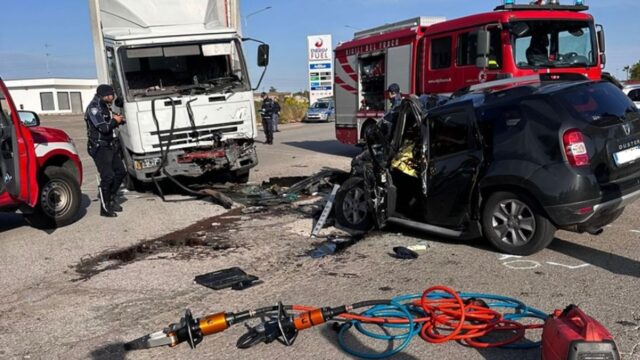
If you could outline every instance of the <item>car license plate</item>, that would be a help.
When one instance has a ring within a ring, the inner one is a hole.
[[[614,159],[617,166],[623,165],[634,161],[640,158],[640,146],[636,146],[636,147],[621,151],[613,154]]]

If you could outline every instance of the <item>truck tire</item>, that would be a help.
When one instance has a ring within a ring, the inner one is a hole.
[[[361,231],[367,231],[373,229],[373,222],[367,199],[365,194],[364,181],[361,177],[351,177],[344,182],[336,195],[334,211],[337,223],[346,228]]]
[[[553,241],[556,228],[542,211],[536,203],[523,194],[517,194],[510,192],[495,192],[487,199],[482,212],[482,224],[484,236],[499,250],[504,253],[524,256],[533,254],[547,247]]]
[[[145,187],[144,183],[133,176],[131,174],[127,173],[127,174],[124,181],[125,183],[125,188],[129,191],[135,191],[140,193],[144,193],[145,191]]]
[[[39,178],[40,187],[38,203],[33,213],[29,214],[25,214],[26,221],[34,227],[46,229],[60,227],[68,225],[74,222],[77,218],[80,208],[82,195],[79,184],[75,177],[67,171],[60,167],[50,166],[45,169]]]

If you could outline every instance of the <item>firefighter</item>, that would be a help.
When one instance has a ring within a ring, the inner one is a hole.
[[[262,104],[260,112],[261,113],[263,129],[265,134],[266,140],[266,144],[273,145],[273,122],[272,122],[274,110],[274,103],[272,99],[268,97],[266,93],[262,91],[261,96],[262,100]]]
[[[391,103],[390,110],[392,112],[396,110],[396,109],[400,104],[402,100],[402,98],[399,85],[395,83],[393,83],[388,87],[387,91],[388,93],[388,97]]]
[[[111,114],[110,106],[113,102],[115,97],[114,89],[109,85],[103,84],[98,86],[95,97],[89,104],[85,113],[85,121],[87,126],[88,146],[89,155],[93,158],[100,176],[99,195],[101,208],[100,215],[106,217],[117,217],[116,212],[122,211],[121,207],[114,199],[126,173],[120,154],[116,147],[114,132],[116,128],[124,123],[124,116],[117,114]]]
[[[397,116],[397,112],[402,101],[402,98],[399,85],[395,83],[392,83],[387,90],[388,97],[390,101],[390,106],[388,110],[385,114],[382,121],[379,124],[383,133],[390,139],[392,135]]]

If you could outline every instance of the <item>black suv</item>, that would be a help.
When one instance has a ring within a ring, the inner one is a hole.
[[[608,82],[578,81],[536,81],[521,79],[510,83],[486,84],[428,110],[418,98],[405,99],[399,108],[392,133],[386,135],[378,128],[368,135],[367,150],[353,160],[351,176],[342,186],[336,197],[336,218],[339,224],[350,229],[368,230],[374,226],[381,228],[390,222],[454,238],[486,237],[499,251],[526,256],[544,248],[553,240],[556,229],[599,234],[604,226],[618,218],[626,206],[640,197],[640,111],[620,90]]]

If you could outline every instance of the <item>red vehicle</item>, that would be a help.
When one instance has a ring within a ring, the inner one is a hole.
[[[46,228],[68,225],[77,219],[80,208],[81,196],[80,185],[82,181],[82,166],[75,145],[67,134],[60,130],[40,126],[40,121],[36,113],[25,111],[17,111],[6,87],[0,78],[0,212],[21,210],[28,222],[34,226]]]
[[[354,144],[359,142],[367,127],[374,125],[386,111],[385,90],[391,83],[397,83],[404,94],[432,94],[447,95],[466,87],[483,82],[502,78],[528,76],[540,73],[578,73],[595,80],[600,79],[605,61],[604,31],[586,11],[588,7],[581,5],[529,5],[505,4],[489,12],[446,21],[442,18],[420,17],[355,33],[354,39],[340,44],[335,50],[335,75],[336,137],[341,143]]]

